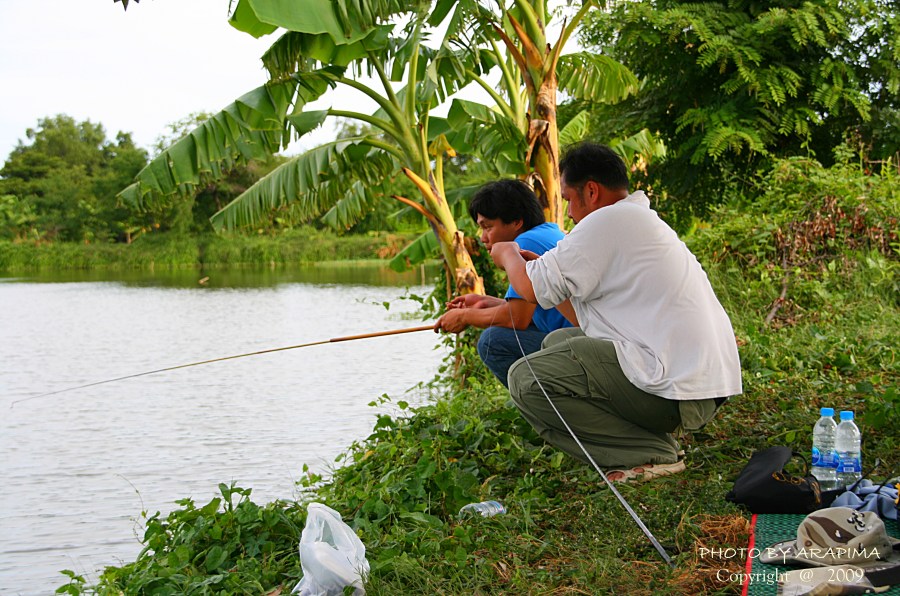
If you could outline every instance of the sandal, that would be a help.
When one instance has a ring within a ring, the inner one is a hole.
[[[649,480],[653,478],[670,475],[685,471],[686,467],[683,459],[670,464],[647,464],[634,467],[630,469],[623,469],[611,470],[605,474],[608,480],[612,482],[622,482],[632,480]]]

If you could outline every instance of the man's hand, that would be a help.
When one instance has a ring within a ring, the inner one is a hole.
[[[465,308],[455,308],[448,311],[437,320],[434,327],[434,331],[438,332],[442,331],[452,333],[459,333],[465,330],[470,325],[464,321],[465,312]]]
[[[490,296],[475,294],[468,294],[456,297],[445,305],[448,309],[471,308],[488,308],[503,303],[501,299]]]
[[[516,242],[498,242],[493,244],[490,252],[493,262],[501,269],[506,270],[508,266],[518,261],[524,260],[521,254],[521,250],[519,246]]]
[[[520,249],[519,252],[520,256],[526,261],[530,261],[539,259],[541,257],[537,253],[528,250]]]

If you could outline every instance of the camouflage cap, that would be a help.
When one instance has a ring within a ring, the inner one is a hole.
[[[797,564],[811,566],[825,566],[851,564],[863,567],[874,566],[883,566],[885,562],[900,565],[900,552],[896,548],[900,541],[888,536],[884,523],[875,513],[868,511],[858,511],[845,507],[834,507],[816,511],[808,515],[799,525],[796,539],[779,542],[762,549],[759,556],[760,563],[783,565]]]

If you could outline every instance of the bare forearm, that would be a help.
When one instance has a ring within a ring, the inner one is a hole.
[[[533,304],[537,303],[532,283],[526,272],[525,261],[519,252],[518,245],[513,242],[496,243],[492,249],[491,255],[495,263],[502,269],[506,271],[510,284],[519,296],[526,301]]]
[[[484,309],[487,308],[492,308],[505,307],[506,303],[506,300],[493,296],[484,296],[480,302],[480,306],[478,308]]]
[[[519,295],[526,301],[535,305],[537,301],[532,283],[526,272],[525,261],[519,258],[518,262],[513,262],[510,268],[506,270],[510,284]]]
[[[498,305],[490,308],[468,309],[461,313],[463,319],[468,325],[483,329],[492,326],[521,329],[525,329],[530,326],[535,308],[521,300],[508,303],[504,301]]]
[[[556,306],[557,310],[574,326],[576,327],[580,326],[574,308],[569,300],[567,300],[562,303]]]

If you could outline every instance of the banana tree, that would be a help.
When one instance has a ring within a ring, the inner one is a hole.
[[[481,73],[469,72],[470,79],[490,96],[494,105],[488,106],[465,100],[455,100],[449,114],[450,122],[458,134],[452,139],[457,149],[482,155],[529,181],[541,200],[547,220],[565,226],[565,210],[561,199],[558,168],[561,136],[568,143],[585,138],[588,111],[581,112],[567,124],[568,130],[559,131],[557,123],[557,101],[559,92],[588,103],[615,103],[638,91],[638,79],[624,66],[604,55],[582,52],[563,54],[564,47],[590,10],[601,4],[595,0],[587,0],[574,7],[575,13],[561,23],[558,36],[552,44],[548,40],[546,26],[551,20],[551,10],[547,0],[516,0],[500,5],[499,12],[492,11],[477,0],[471,0],[467,5],[475,27],[460,30],[457,34],[468,36],[469,47],[484,47],[481,52],[492,53],[501,73],[498,90]],[[609,144],[622,148],[623,157],[630,158],[629,152],[637,151],[645,160],[664,154],[664,148],[654,141],[646,130],[632,138],[613,141]],[[482,140],[489,137],[492,130],[494,137],[489,145]],[[514,137],[511,130],[519,131]]]
[[[419,193],[418,198],[393,196],[428,220],[459,294],[484,291],[447,200],[442,174],[444,156],[454,152],[443,134],[450,131],[443,119],[431,117],[430,111],[467,83],[469,73],[482,73],[493,66],[485,55],[480,62],[463,49],[442,45],[436,49],[426,46],[430,3],[386,2],[363,7],[309,0],[294,0],[288,8],[282,0],[240,0],[231,18],[232,26],[258,37],[284,28],[285,32],[262,57],[271,81],[243,96],[163,152],[138,175],[136,182],[120,194],[125,201],[138,206],[190,191],[206,176],[217,176],[238,162],[273,154],[332,117],[353,119],[367,124],[372,133],[326,143],[286,162],[212,217],[212,223],[219,231],[249,225],[277,209],[289,209],[307,220],[319,216],[335,227],[346,227],[363,215],[374,199],[388,188],[386,182],[399,171],[413,182]],[[329,98],[328,92],[338,87],[354,90],[378,106],[374,113],[333,108],[308,110],[310,101]],[[405,20],[404,27],[385,24],[391,20]]]
[[[613,101],[633,91],[637,83],[626,69],[604,57],[584,54],[561,55],[561,49],[594,2],[584,2],[552,48],[545,42],[546,2],[529,3],[518,0],[497,15],[478,0],[440,0],[416,4],[387,0],[353,3],[300,0],[240,0],[230,21],[237,28],[258,37],[282,28],[286,30],[262,58],[271,80],[266,85],[248,93],[161,154],[121,196],[136,206],[179,192],[189,192],[204,176],[217,176],[237,162],[271,154],[322,124],[329,117],[351,118],[365,123],[376,133],[326,143],[282,165],[214,216],[213,223],[219,230],[248,225],[276,209],[289,209],[307,219],[321,216],[335,228],[349,225],[387,188],[383,181],[402,171],[419,189],[419,198],[393,197],[423,215],[435,233],[414,243],[400,258],[423,256],[439,246],[458,293],[479,292],[483,289],[450,210],[442,177],[443,158],[459,149],[490,161],[502,171],[528,177],[544,201],[549,220],[564,224],[557,169],[559,143],[555,117],[557,88],[579,99]],[[373,114],[333,108],[311,111],[307,105],[338,86],[356,90],[379,106]],[[495,103],[491,107],[456,98],[446,119],[433,117],[431,110],[471,81],[485,89]],[[424,43],[440,24],[446,33],[435,50]],[[485,78],[492,67],[499,67],[501,80],[498,91]],[[581,114],[564,134],[585,122]],[[385,23],[405,21],[403,28]]]

